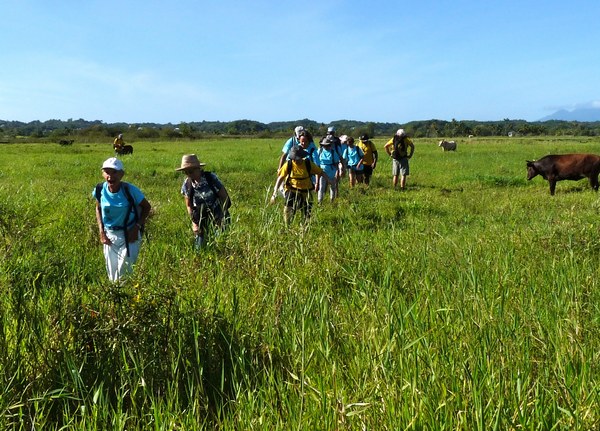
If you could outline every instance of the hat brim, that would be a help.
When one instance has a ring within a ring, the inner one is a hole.
[[[195,168],[199,168],[207,165],[205,164],[207,163],[200,163],[197,165],[183,166],[174,170],[179,171],[183,171],[189,169]]]

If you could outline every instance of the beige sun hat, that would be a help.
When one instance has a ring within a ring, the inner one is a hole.
[[[181,167],[176,169],[178,171],[182,171],[188,169],[194,168],[198,168],[206,165],[205,163],[201,163],[198,158],[195,154],[193,154],[183,155],[181,163]]]

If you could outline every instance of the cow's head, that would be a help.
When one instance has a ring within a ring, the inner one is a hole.
[[[539,174],[539,172],[536,167],[536,162],[534,161],[526,161],[527,171],[527,180],[531,180],[532,179]]]

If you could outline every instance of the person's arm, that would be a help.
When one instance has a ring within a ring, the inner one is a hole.
[[[378,154],[377,149],[376,151],[374,144],[373,146],[374,150],[373,151],[373,159],[374,159],[372,164],[372,168],[375,169],[378,159]]]
[[[142,227],[145,225],[150,214],[151,209],[151,205],[150,204],[146,198],[144,198],[140,203],[141,213],[139,217],[138,224]]]
[[[284,177],[278,176],[276,181],[272,195],[270,201],[270,203],[274,203],[276,199],[278,191],[282,184],[284,179]]]
[[[143,230],[148,217],[150,213],[151,208],[150,204],[145,197],[139,204],[141,211],[137,223],[128,231],[129,241],[132,242],[137,241],[140,235]]]
[[[230,208],[231,204],[231,202],[227,191],[225,187],[223,186],[219,189],[218,194],[219,202],[221,203],[221,207],[223,216],[223,218],[219,220],[217,220],[217,224],[221,226],[223,225],[223,222],[228,209]]]
[[[408,158],[411,158],[413,156],[415,148],[413,142],[409,140],[408,145],[410,148],[410,153],[408,154]]]
[[[227,191],[225,187],[223,185],[220,190],[219,188],[218,195],[219,199],[222,205],[223,214],[224,213],[229,209],[231,205],[231,201]]]
[[[97,222],[99,229],[99,234],[100,242],[103,244],[109,245],[112,243],[111,242],[106,235],[104,228],[104,225],[102,219],[102,213],[101,209],[100,204],[97,200],[96,202],[96,216]]]
[[[392,151],[391,152],[391,148],[393,145],[393,140],[390,140],[385,144],[384,149],[388,155],[389,156],[391,157]]]
[[[184,194],[184,198],[186,207],[186,209],[192,221],[192,227],[193,233],[197,235],[199,231],[199,225],[193,221],[193,216],[192,199],[186,194]]]
[[[282,153],[280,158],[279,162],[278,171],[284,163],[287,157],[287,153]]]

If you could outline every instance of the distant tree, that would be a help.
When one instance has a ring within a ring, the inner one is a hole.
[[[187,123],[180,123],[179,126],[179,131],[183,137],[188,138],[192,138],[195,130],[195,128],[191,125]]]
[[[438,131],[437,126],[435,122],[431,122],[427,130],[426,136],[432,138],[437,138],[438,136]]]

